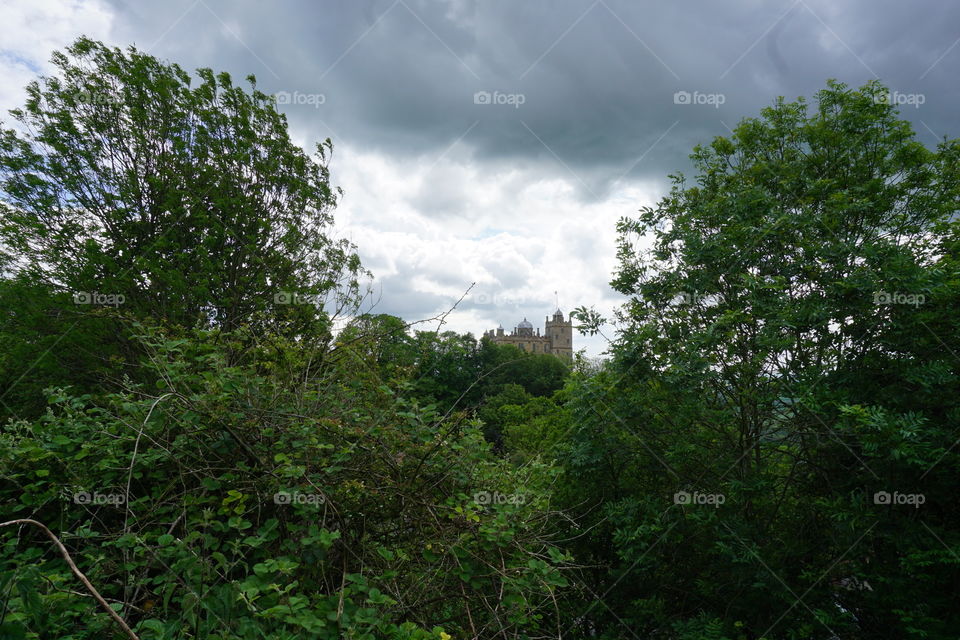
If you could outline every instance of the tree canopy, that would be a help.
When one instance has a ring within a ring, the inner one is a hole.
[[[360,262],[351,244],[330,234],[338,190],[329,185],[330,140],[318,145],[312,157],[290,141],[286,118],[275,109],[273,98],[259,91],[251,75],[249,92],[236,85],[228,74],[200,68],[195,79],[179,67],[132,48],[125,52],[82,37],[64,52],[53,54],[57,74],[29,84],[27,105],[12,112],[16,126],[0,132],[0,190],[3,194],[4,243],[15,254],[14,271],[77,296],[79,302],[96,303],[100,294],[107,303],[172,323],[234,329],[253,321],[277,303],[296,303],[304,309],[337,309],[359,293]]]
[[[944,141],[934,150],[926,149],[883,97],[885,89],[875,82],[856,90],[831,82],[814,103],[781,101],[694,152],[695,182],[675,175],[673,191],[658,204],[620,222],[619,266],[612,285],[630,298],[620,316],[625,330],[613,347],[613,365],[583,387],[572,405],[577,429],[564,454],[570,479],[568,504],[582,505],[590,532],[573,553],[579,560],[607,569],[587,575],[591,591],[610,593],[590,624],[615,634],[624,622],[641,635],[669,628],[680,638],[948,637],[957,620],[948,585],[957,583],[957,516],[951,489],[960,461],[953,446],[958,436],[957,249],[958,141]],[[652,238],[650,249],[640,250],[639,238]]]

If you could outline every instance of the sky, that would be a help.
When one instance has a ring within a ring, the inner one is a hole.
[[[668,192],[671,174],[693,175],[688,157],[694,145],[728,133],[742,118],[755,116],[778,97],[811,97],[832,78],[856,86],[880,78],[925,145],[960,135],[956,114],[960,89],[960,2],[918,0],[909,3],[884,0],[685,0],[676,2],[615,0],[330,0],[236,1],[5,0],[0,9],[0,114],[23,103],[26,82],[51,70],[50,55],[83,34],[118,47],[133,46],[190,70],[206,66],[241,79],[254,73],[261,91],[275,94],[296,142],[308,149],[328,137],[335,145],[331,179],[345,191],[335,213],[337,234],[351,239],[374,276],[369,312],[395,314],[412,323],[449,311],[442,328],[476,335],[502,324],[509,332],[524,316],[540,327],[558,304],[565,313],[577,306],[593,307],[608,317],[625,300],[608,285],[616,268],[616,221],[655,203]],[[574,345],[593,358],[605,351],[606,339],[575,334]]]

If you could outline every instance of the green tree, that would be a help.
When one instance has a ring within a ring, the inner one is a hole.
[[[520,463],[540,457],[552,461],[557,455],[557,448],[570,428],[569,415],[565,408],[565,393],[561,391],[553,397],[532,397],[523,403],[502,405],[499,412],[502,431],[504,435],[504,447],[513,461]]]
[[[569,366],[562,360],[552,355],[529,353],[511,345],[498,345],[489,340],[482,340],[480,346],[480,358],[483,370],[487,373],[485,380],[489,388],[505,384],[519,384],[530,394],[536,396],[549,396],[563,386],[570,372]]]
[[[297,302],[294,293],[315,304],[288,305],[288,314],[302,322],[322,308],[329,312],[351,302],[359,292],[360,263],[350,243],[334,239],[330,233],[338,191],[329,185],[330,140],[317,146],[311,158],[289,139],[286,117],[276,111],[273,98],[259,91],[251,75],[249,92],[235,85],[228,74],[200,68],[196,80],[180,68],[132,48],[125,52],[82,37],[52,59],[58,73],[29,84],[27,105],[11,112],[16,125],[0,132],[0,187],[4,243],[15,257],[15,270],[71,294],[123,295],[123,308],[183,326],[215,326],[228,331],[250,322],[268,323],[260,314],[278,315],[275,302]]]
[[[951,316],[958,289],[955,218],[960,184],[957,141],[944,141],[934,151],[924,147],[886,99],[886,89],[874,82],[856,91],[833,81],[816,96],[816,106],[782,100],[691,155],[698,174],[694,186],[675,175],[672,192],[657,205],[620,222],[619,267],[612,286],[630,298],[621,315],[626,330],[614,346],[612,367],[577,388],[572,407],[577,428],[565,451],[571,505],[590,495],[585,525],[597,524],[577,547],[581,561],[608,567],[586,576],[619,618],[645,632],[670,632],[675,637],[832,638],[834,633],[868,637],[949,637],[957,615],[945,594],[957,583],[957,513],[947,488],[960,463],[951,446],[958,436],[956,319]],[[924,493],[931,507],[921,515],[874,504],[874,492]],[[721,506],[674,504],[674,492],[724,495]],[[617,618],[594,608],[591,623],[614,634]],[[653,237],[649,251],[639,251],[640,237]]]
[[[409,325],[398,317],[386,314],[363,314],[355,318],[338,334],[330,358],[350,360],[371,368],[382,382],[409,379],[417,359],[415,341],[408,333]]]
[[[478,344],[472,334],[458,334],[452,331],[416,331],[413,336],[414,366],[411,373],[412,391],[417,397],[434,402],[443,412],[475,408],[483,394],[482,366],[479,357]]]
[[[332,236],[333,212],[339,191],[330,186],[327,164],[333,149],[328,139],[311,157],[290,141],[285,116],[277,112],[273,98],[259,91],[251,75],[249,91],[234,85],[229,75],[201,68],[195,76],[133,48],[123,52],[82,37],[52,58],[57,72],[28,85],[26,106],[11,112],[14,126],[0,130],[0,252],[2,256],[0,360],[9,365],[0,371],[0,417],[37,414],[43,387],[71,385],[87,391],[97,379],[135,375],[136,343],[128,340],[128,320],[149,318],[171,326],[208,327],[228,332],[249,325],[253,343],[283,334],[322,344],[329,340],[330,316],[354,309],[360,298],[360,278],[365,275],[352,245]]]
[[[483,423],[484,434],[488,441],[494,444],[497,449],[502,449],[504,430],[508,420],[505,408],[525,404],[532,398],[523,387],[517,384],[509,383],[501,385],[499,392],[491,394],[485,397],[476,415]]]

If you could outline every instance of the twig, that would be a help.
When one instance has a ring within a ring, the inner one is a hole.
[[[121,617],[115,612],[75,564],[67,550],[56,535],[43,524],[38,521],[30,519],[18,519],[0,523],[0,527],[4,527],[17,524],[26,524],[33,525],[41,529],[53,542],[57,547],[72,571],[107,613],[116,621],[131,640],[140,640]]]
[[[128,476],[126,486],[125,496],[124,535],[129,533],[130,502],[130,490],[133,472],[141,438],[154,409],[156,408],[157,404],[167,397],[177,395],[175,392],[168,392],[158,397],[152,404],[138,432],[135,443],[128,470]],[[124,609],[129,606],[126,601],[129,590],[129,585],[125,584],[124,591]],[[140,585],[138,585],[131,599],[135,601],[140,589]],[[127,560],[128,549],[124,548],[124,559]],[[130,574],[128,570],[127,574],[128,578]]]

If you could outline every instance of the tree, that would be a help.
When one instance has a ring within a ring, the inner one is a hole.
[[[548,396],[562,387],[571,370],[560,358],[547,354],[536,354],[524,351],[513,345],[492,343],[489,339],[481,340],[479,356],[483,370],[486,374],[485,381],[488,387],[494,392],[503,384],[517,384],[523,387],[527,393],[536,396]]]
[[[285,317],[299,330],[322,309],[331,314],[356,300],[362,268],[351,244],[331,237],[332,212],[339,190],[330,186],[327,164],[333,147],[328,139],[311,158],[289,140],[286,117],[276,111],[273,98],[259,91],[251,75],[249,92],[235,85],[228,74],[200,68],[197,82],[176,64],[167,64],[132,47],[125,52],[82,37],[52,60],[59,73],[29,84],[27,105],[11,112],[17,126],[0,132],[0,187],[4,241],[15,257],[15,270],[77,297],[77,302],[113,304],[175,324],[215,326],[228,331],[248,323],[270,326],[268,318]]]
[[[482,421],[485,438],[494,445],[497,450],[502,450],[504,433],[509,418],[503,408],[519,405],[524,405],[532,398],[521,385],[510,383],[502,384],[499,391],[485,397],[482,404],[477,412],[477,417]]]
[[[357,362],[373,369],[380,384],[388,381],[403,380],[408,378],[416,361],[416,350],[413,339],[408,333],[408,326],[401,318],[387,314],[363,314],[353,319],[338,335],[333,348],[333,359],[342,358]]]
[[[52,59],[58,73],[28,84],[26,106],[11,112],[14,126],[0,130],[0,297],[5,302],[0,335],[4,345],[0,359],[14,365],[0,372],[0,416],[35,415],[41,406],[43,387],[71,385],[89,391],[100,377],[136,376],[137,344],[129,339],[129,320],[150,318],[170,326],[215,328],[227,332],[246,326],[250,340],[237,352],[281,334],[324,344],[330,339],[330,316],[352,310],[360,299],[359,278],[365,274],[352,245],[332,236],[333,212],[339,191],[329,185],[330,140],[318,146],[311,157],[290,141],[285,116],[277,112],[273,98],[259,91],[251,75],[249,91],[234,85],[229,75],[200,68],[196,78],[132,47],[125,52],[82,37]],[[18,410],[9,409],[15,393]]]
[[[0,502],[11,517],[0,519],[0,636],[101,638],[128,624],[129,638],[378,638],[448,640],[452,637],[543,637],[554,630],[552,615],[570,558],[545,533],[554,468],[537,460],[521,468],[493,454],[470,411],[483,388],[477,342],[468,334],[421,332],[411,337],[399,317],[359,315],[335,338],[331,329],[334,314],[357,309],[361,269],[351,245],[330,238],[336,192],[328,185],[329,140],[312,159],[290,143],[285,122],[267,95],[234,87],[229,76],[200,69],[198,86],[179,68],[130,49],[125,53],[83,38],[54,60],[61,74],[30,85],[27,106],[14,114],[19,126],[0,133],[0,190],[3,234],[0,238],[0,400],[11,416],[0,429]],[[88,592],[111,614],[93,614]]]
[[[561,391],[551,397],[531,397],[522,403],[501,405],[499,413],[505,448],[514,462],[525,462],[539,457],[549,460],[557,458],[557,447],[571,426],[565,406],[565,394]]]
[[[416,397],[435,403],[443,413],[452,410],[462,411],[475,407],[483,392],[482,368],[478,356],[478,344],[472,334],[458,334],[452,331],[416,331],[413,337],[414,365],[410,375],[413,393]]]
[[[670,195],[635,219],[620,220],[619,267],[612,285],[630,298],[620,317],[627,329],[614,346],[610,374],[588,381],[575,395],[574,416],[580,425],[566,451],[573,501],[590,494],[603,510],[580,525],[597,524],[579,559],[608,565],[609,573],[589,575],[598,593],[618,585],[606,601],[621,619],[649,632],[671,629],[676,637],[833,637],[834,632],[879,637],[948,637],[957,615],[944,594],[960,579],[953,554],[957,517],[947,487],[960,462],[950,447],[957,437],[957,323],[947,310],[957,300],[956,215],[960,185],[958,141],[944,141],[934,151],[924,147],[886,99],[886,89],[874,82],[856,91],[833,81],[817,95],[816,106],[782,100],[691,155],[698,173],[694,186],[676,175]],[[943,539],[946,549],[910,515],[873,502],[875,492],[923,493],[936,507],[924,512],[925,524]],[[702,506],[672,500],[677,493],[723,495],[724,504]],[[612,629],[620,623],[595,611],[594,625]],[[638,250],[641,236],[653,237],[649,251]]]

